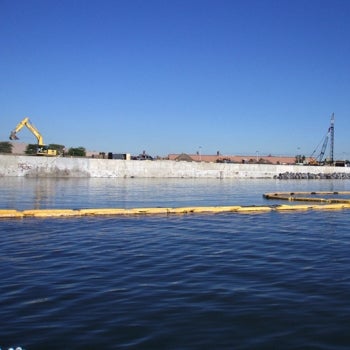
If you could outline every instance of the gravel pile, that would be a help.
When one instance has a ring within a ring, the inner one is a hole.
[[[318,179],[316,180],[323,179],[350,179],[350,173],[333,173],[329,174],[321,173],[316,174],[314,173],[296,173],[287,172],[283,173],[278,174],[280,175],[276,175],[275,174],[274,179],[288,180],[289,179],[308,179],[306,180],[313,179]]]

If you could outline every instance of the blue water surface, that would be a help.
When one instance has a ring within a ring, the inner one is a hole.
[[[33,349],[348,349],[350,345],[350,244],[349,211],[336,211],[273,212],[249,214],[238,213],[108,217],[58,218],[41,219],[33,218],[0,220],[0,311],[0,345],[2,349],[18,346],[28,350]],[[129,207],[207,205],[251,205],[272,204],[261,196],[264,192],[287,191],[344,191],[350,188],[350,181],[313,180],[307,181],[178,179],[174,180],[140,179],[46,179],[0,178],[1,208],[29,209],[33,208]]]

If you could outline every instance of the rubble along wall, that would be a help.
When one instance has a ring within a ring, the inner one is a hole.
[[[253,164],[215,163],[161,160],[153,161],[123,160],[83,158],[26,156],[0,155],[0,177],[9,176],[16,177],[20,176],[31,177],[79,177],[124,178],[136,177],[143,178],[281,178],[281,174],[323,174],[331,176],[336,173],[345,174],[350,177],[350,167],[346,167],[287,165]],[[291,175],[284,178],[293,178]],[[304,176],[299,178],[308,178]]]

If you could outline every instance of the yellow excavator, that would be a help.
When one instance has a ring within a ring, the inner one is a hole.
[[[9,138],[11,139],[9,140],[17,140],[19,139],[17,135],[18,132],[25,126],[32,132],[37,139],[38,142],[37,155],[51,156],[55,156],[57,155],[57,151],[53,149],[52,149],[47,148],[49,147],[44,145],[43,138],[39,131],[36,128],[36,127],[31,124],[29,118],[27,117],[21,121],[11,133]]]

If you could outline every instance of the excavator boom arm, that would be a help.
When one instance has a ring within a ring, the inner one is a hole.
[[[39,147],[40,146],[44,145],[43,138],[39,131],[37,130],[35,126],[31,124],[28,117],[26,117],[21,121],[11,133],[9,138],[12,140],[17,139],[19,139],[17,135],[18,132],[25,126],[32,132],[37,139],[38,143]]]

